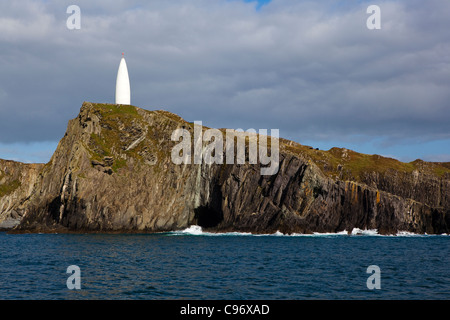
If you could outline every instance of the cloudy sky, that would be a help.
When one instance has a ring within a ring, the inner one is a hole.
[[[243,129],[279,129],[282,137],[326,150],[334,146],[349,148],[359,152],[389,156],[404,161],[411,161],[419,158],[431,161],[450,161],[450,0],[374,0],[370,1],[344,0],[277,0],[267,1],[221,0],[153,0],[149,1],[113,0],[16,0],[0,2],[0,158],[29,162],[47,162],[65,132],[68,120],[76,117],[83,101],[113,103],[116,77],[121,53],[125,52],[131,82],[132,104],[149,110],[164,109],[178,114],[189,121],[201,120],[208,127]],[[365,11],[373,3],[381,8],[381,30],[369,30],[365,24],[370,15]],[[78,5],[81,10],[81,30],[71,30],[66,26],[69,5]]]

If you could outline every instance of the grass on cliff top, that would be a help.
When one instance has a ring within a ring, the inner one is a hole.
[[[186,123],[187,125],[188,122],[179,116],[175,114],[168,111],[162,110],[157,110],[156,113],[166,116],[166,117],[171,119],[177,122],[184,123]],[[192,124],[193,126],[193,123]]]
[[[111,104],[93,103],[92,105],[98,110],[100,111],[103,116],[112,115],[129,115],[138,116],[138,113],[135,106],[129,105],[123,105]]]
[[[327,175],[333,177],[338,177],[345,179],[361,181],[364,174],[373,172],[382,174],[392,170],[403,173],[411,173],[416,170],[420,172],[431,174],[440,177],[450,173],[450,163],[440,163],[426,162],[421,160],[417,160],[407,163],[394,159],[377,155],[371,155],[359,153],[354,151],[342,148],[333,148],[327,151],[313,149],[312,147],[302,145],[295,143],[289,143],[287,140],[283,140],[283,148],[295,154],[301,154],[315,163]]]

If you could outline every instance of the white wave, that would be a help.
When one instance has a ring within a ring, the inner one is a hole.
[[[380,235],[377,230],[378,229],[365,229],[353,228],[351,232],[351,235],[359,235],[374,236],[378,236]]]
[[[286,236],[288,235],[281,233],[283,232],[277,231],[275,233],[269,234],[262,234],[259,236]]]
[[[344,231],[339,232],[335,233],[321,233],[317,232],[311,233],[296,233],[286,234],[279,231],[274,232],[276,233],[270,234],[264,234],[254,235],[257,236],[267,236],[296,237],[322,237],[333,236],[348,235],[348,232],[344,230]]]
[[[316,232],[312,234],[315,236],[333,236],[348,235],[348,232],[345,230],[343,230],[343,231],[335,233],[318,233]]]
[[[446,233],[438,234],[426,234],[428,233],[420,234],[407,231],[398,231],[396,235],[393,236],[406,237],[424,237],[441,236],[449,236],[450,234],[444,234]]]
[[[202,227],[197,225],[192,225],[187,228],[183,230],[175,231],[167,233],[170,235],[183,235],[206,236],[264,236],[287,237],[321,237],[344,236],[386,236],[393,237],[397,236],[402,237],[419,237],[430,236],[426,234],[420,234],[414,233],[407,231],[398,231],[397,234],[387,235],[379,234],[377,229],[367,229],[353,228],[351,232],[349,232],[346,230],[334,233],[323,233],[315,232],[311,234],[294,233],[292,234],[285,234],[279,231],[271,234],[255,234],[243,232],[207,232],[203,231]],[[447,234],[441,234],[441,236],[450,236]]]
[[[396,235],[397,236],[407,237],[416,236],[423,236],[425,235],[417,234],[412,232],[406,231],[398,231]]]
[[[197,225],[193,225],[181,231],[178,232],[182,234],[197,235],[201,235],[203,232],[201,227]]]
[[[185,235],[206,236],[243,236],[252,235],[251,233],[233,232],[216,233],[212,232],[207,232],[203,231],[201,226],[196,225],[192,225],[187,228],[183,230],[171,232],[169,232],[169,234],[174,235]]]

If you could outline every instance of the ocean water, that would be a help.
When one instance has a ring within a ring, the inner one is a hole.
[[[381,236],[372,231],[354,230],[353,235],[341,234],[285,235],[278,233],[271,235],[254,235],[238,233],[210,234],[195,226],[183,231],[155,234],[28,234],[16,235],[0,232],[0,299],[53,300],[88,300],[137,299],[160,300],[186,299],[243,300],[313,300],[317,299],[346,300],[361,299],[450,300],[450,235],[414,235],[405,233],[394,236]],[[79,267],[81,289],[68,289],[67,280],[73,275],[66,270],[71,264]],[[367,282],[373,274],[367,272],[368,267],[373,265],[379,266],[379,289],[368,289]]]

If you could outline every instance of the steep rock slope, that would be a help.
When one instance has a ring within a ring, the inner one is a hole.
[[[17,225],[26,211],[25,209],[27,204],[28,199],[33,192],[34,186],[38,178],[39,172],[43,168],[44,164],[28,164],[0,159],[0,229],[8,229]]]

